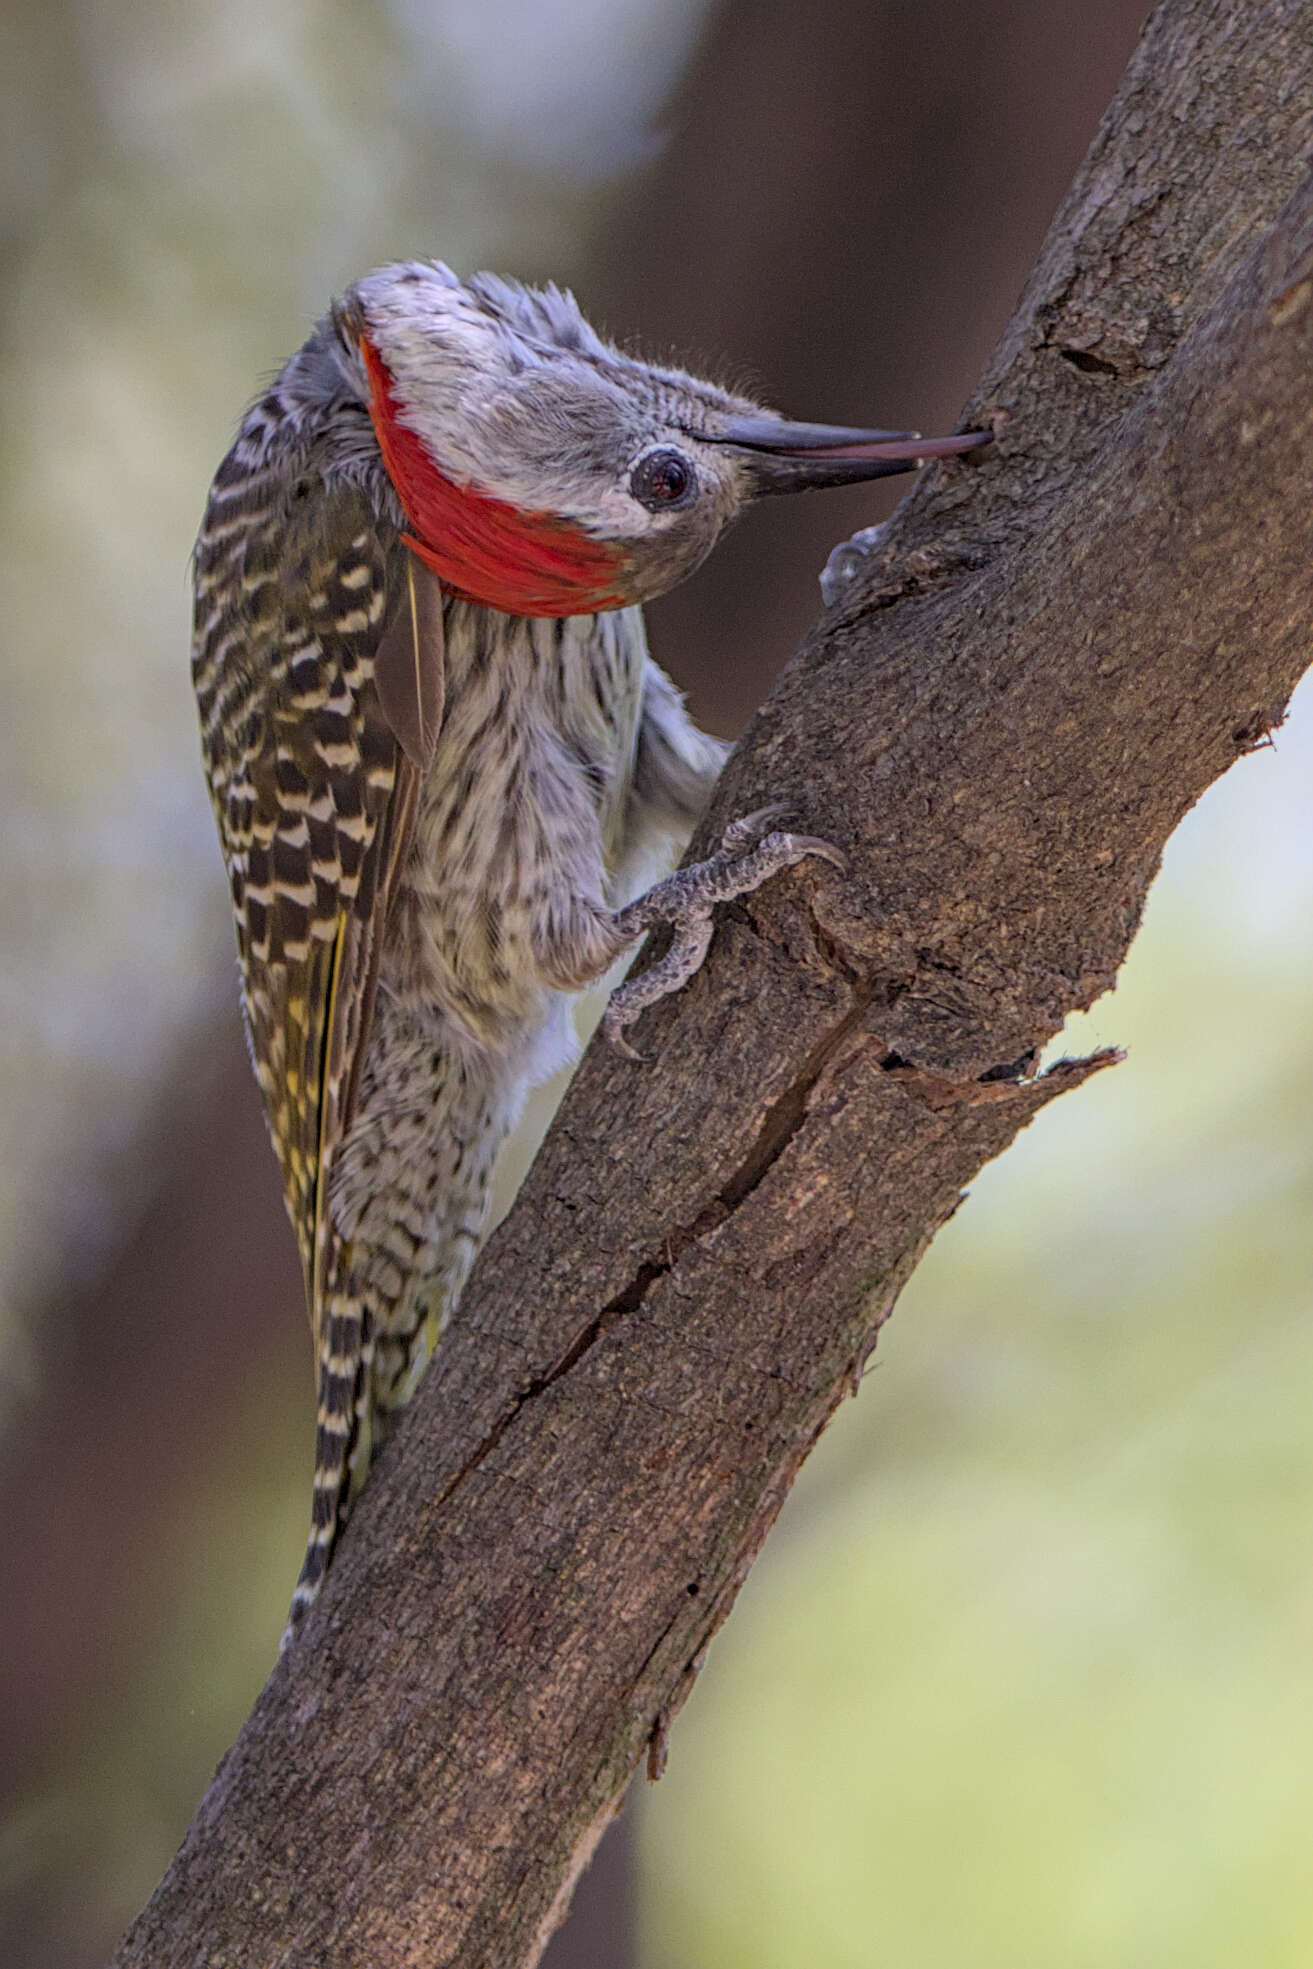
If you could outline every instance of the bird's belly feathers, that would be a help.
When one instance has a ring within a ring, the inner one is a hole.
[[[389,922],[380,985],[425,1024],[436,1018],[453,1038],[493,1052],[518,1047],[551,1016],[552,991],[543,953],[577,906],[603,910],[624,827],[632,780],[646,650],[638,610],[556,620],[515,618],[456,602],[446,611],[446,703],[435,759],[423,792],[406,879]]]

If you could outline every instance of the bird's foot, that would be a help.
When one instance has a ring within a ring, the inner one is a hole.
[[[813,855],[824,859],[842,871],[847,865],[843,854],[831,844],[818,838],[777,830],[774,824],[790,810],[778,802],[732,822],[723,833],[718,851],[707,859],[676,871],[615,915],[615,929],[627,941],[664,922],[673,925],[673,938],[664,956],[637,977],[625,981],[612,994],[601,1024],[604,1037],[630,1060],[644,1059],[624,1038],[624,1031],[648,1006],[679,990],[700,969],[712,936],[714,906],[755,890],[777,873]]]

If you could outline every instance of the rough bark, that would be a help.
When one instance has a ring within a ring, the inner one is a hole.
[[[706,974],[635,1029],[647,1067],[592,1052],[395,1446],[369,1486],[302,1643],[278,1666],[163,1883],[115,1957],[122,1964],[444,1965],[504,1969],[532,1963],[591,1845],[637,1766],[659,1764],[667,1726],[802,1460],[859,1370],[906,1277],[970,1179],[1042,1106],[1108,1056],[1024,1078],[1038,1047],[1115,979],[1167,836],[1206,786],[1275,725],[1304,666],[1313,592],[1307,489],[1313,475],[1313,179],[1313,6],[1171,0],[1154,17],[967,417],[995,417],[1000,442],[981,458],[928,476],[790,668],[733,760],[706,835],[728,815],[781,795],[850,854],[849,873],[797,872],[722,920]]]

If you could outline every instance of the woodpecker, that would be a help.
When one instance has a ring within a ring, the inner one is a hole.
[[[289,1618],[290,1637],[314,1598],[358,1487],[452,1312],[484,1232],[493,1162],[529,1091],[572,1056],[571,998],[660,922],[674,933],[666,956],[611,996],[603,1027],[617,1046],[637,1013],[695,972],[710,941],[712,908],[811,854],[842,862],[825,842],[781,830],[774,805],[732,824],[714,855],[635,894],[638,870],[688,831],[708,801],[727,748],[693,726],[673,685],[648,657],[639,605],[689,575],[748,501],[764,494],[870,479],[987,442],[988,431],[942,439],[792,422],[711,384],[625,355],[590,328],[569,292],[480,274],[464,282],[441,263],[397,263],[369,274],[339,300],[248,413],[214,478],[196,548],[193,666],[207,774],[234,903],[246,1030],[302,1260],[316,1358],[317,1418],[311,1531]]]

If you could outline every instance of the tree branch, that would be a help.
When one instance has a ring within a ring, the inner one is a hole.
[[[704,840],[731,814],[780,796],[851,855],[850,873],[797,872],[722,920],[707,973],[638,1028],[647,1068],[591,1051],[516,1206],[475,1272],[459,1322],[363,1499],[303,1642],[278,1666],[156,1895],[117,1953],[119,1964],[447,1965],[504,1969],[531,1964],[636,1765],[660,1762],[666,1729],[804,1457],[859,1371],[903,1283],[970,1178],[1047,1102],[1111,1056],[1020,1077],[1063,1020],[1114,982],[1168,835],[1205,787],[1274,726],[1304,665],[1313,593],[1306,492],[1313,475],[1313,182],[1303,175],[1313,129],[1313,7],[1256,0],[1170,0],[1154,17],[968,415],[995,417],[1001,439],[982,460],[927,475],[792,666],[732,761]]]

